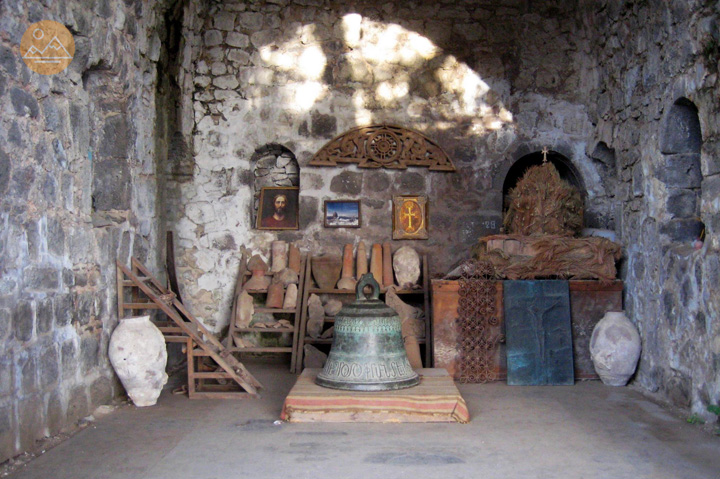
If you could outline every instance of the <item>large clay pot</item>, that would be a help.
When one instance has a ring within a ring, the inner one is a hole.
[[[324,256],[316,256],[312,258],[312,274],[317,284],[320,289],[334,289],[340,277],[342,266],[342,262],[341,258],[328,255],[329,256],[322,255]]]
[[[639,334],[636,328],[623,312],[607,312],[603,318],[597,323],[593,331],[590,342],[590,353],[596,371],[604,384],[614,386],[624,386],[635,372],[641,349],[641,342]]]
[[[139,407],[154,405],[168,379],[165,369],[167,362],[167,352],[165,343],[162,333],[150,320],[150,316],[142,316],[122,319],[114,331],[109,342],[109,358],[111,363],[133,403]]]

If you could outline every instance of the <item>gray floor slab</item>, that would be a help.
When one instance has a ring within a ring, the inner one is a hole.
[[[317,478],[458,478],[706,479],[720,479],[720,439],[686,422],[631,389],[607,387],[596,381],[578,383],[573,386],[513,387],[503,384],[459,385],[473,418],[470,424],[276,424],[283,400],[296,378],[281,364],[256,364],[249,368],[267,387],[262,399],[238,401],[188,400],[186,396],[163,394],[156,406],[146,408],[122,407],[8,476],[13,479],[132,479]]]

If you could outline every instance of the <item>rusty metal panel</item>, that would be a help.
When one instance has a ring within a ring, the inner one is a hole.
[[[573,336],[573,356],[576,379],[598,379],[590,356],[589,343],[594,327],[607,311],[622,311],[622,296],[623,284],[621,280],[606,284],[595,281],[570,281],[570,301]]]
[[[458,281],[432,280],[431,284],[432,298],[433,342],[433,363],[436,368],[445,368],[452,377],[456,378],[458,357],[459,351],[458,346],[458,334],[456,321],[458,316],[457,311],[459,296],[459,285]]]
[[[460,329],[458,324],[459,282],[452,280],[432,280],[431,288],[432,294],[433,350],[434,368],[445,368],[454,379],[459,379],[459,353],[458,342],[460,338]],[[490,334],[504,334],[503,326],[502,281],[495,282],[496,290],[496,305],[497,325],[490,330]],[[504,344],[500,344],[491,365],[497,379],[503,381],[506,377],[506,365]]]

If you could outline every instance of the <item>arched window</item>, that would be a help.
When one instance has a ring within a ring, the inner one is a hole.
[[[680,98],[671,107],[666,118],[660,148],[663,155],[662,167],[657,176],[664,183],[667,192],[666,203],[666,217],[661,227],[661,232],[665,234],[673,241],[690,241],[702,237],[705,228],[699,214],[700,206],[702,176],[700,159],[702,143],[702,137],[697,107],[687,98]]]
[[[251,165],[253,165],[254,183],[254,206],[253,210],[254,214],[252,224],[255,224],[257,212],[259,205],[260,194],[263,187],[281,187],[300,186],[300,169],[296,158],[293,152],[284,146],[277,144],[268,144],[256,149],[251,159]]]
[[[542,164],[544,157],[543,152],[537,151],[526,155],[517,160],[509,169],[503,184],[503,211],[507,210],[509,191],[516,186],[529,167]],[[583,181],[579,173],[570,160],[559,153],[550,150],[547,154],[547,160],[553,164],[558,171],[560,177],[571,185],[578,189],[584,200],[586,193]]]

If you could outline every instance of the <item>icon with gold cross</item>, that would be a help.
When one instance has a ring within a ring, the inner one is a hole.
[[[427,197],[423,196],[393,196],[393,239],[428,239],[428,222]]]

